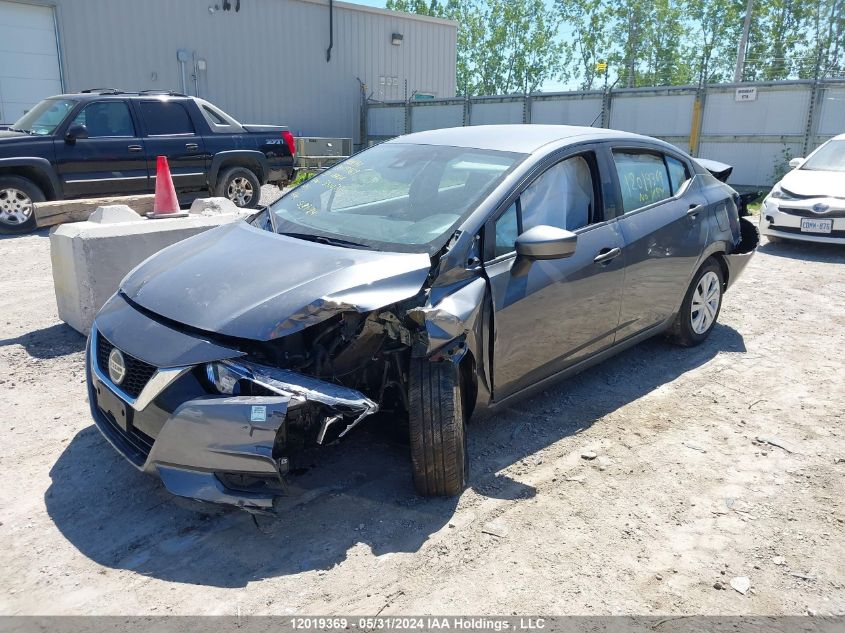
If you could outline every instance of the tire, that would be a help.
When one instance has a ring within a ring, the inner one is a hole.
[[[261,194],[261,184],[254,172],[244,167],[232,167],[222,171],[219,175],[215,192],[216,196],[228,198],[237,206],[243,208],[254,208],[258,206]]]
[[[696,273],[683,301],[679,312],[669,331],[669,338],[676,344],[687,347],[695,346],[703,342],[709,335],[717,321],[720,312],[724,290],[724,275],[718,262],[714,258],[709,258]],[[701,302],[702,295],[706,300],[709,296],[709,300]]]
[[[423,496],[452,496],[460,494],[465,488],[468,477],[468,463],[466,447],[465,420],[459,366],[451,362],[431,362],[425,359],[412,359],[409,374],[409,428],[413,479],[416,490]]]
[[[31,232],[36,229],[34,203],[41,202],[46,199],[40,188],[28,179],[18,176],[0,176],[0,233],[10,234]]]

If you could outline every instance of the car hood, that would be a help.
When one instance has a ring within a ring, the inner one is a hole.
[[[121,292],[135,304],[167,319],[208,332],[255,340],[269,340],[290,334],[344,311],[368,312],[415,296],[422,289],[432,264],[427,254],[390,253],[325,245],[287,237],[256,228],[245,222],[238,222],[205,232],[164,249],[135,268],[121,283]]]
[[[845,175],[841,172],[795,169],[786,174],[780,182],[781,187],[789,192],[802,196],[845,198]]]

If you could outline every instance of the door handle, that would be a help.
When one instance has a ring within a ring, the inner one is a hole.
[[[198,144],[194,143],[187,143],[185,146],[186,150],[191,151],[196,151],[198,148]]]
[[[705,205],[699,204],[695,205],[691,205],[687,211],[686,215],[693,218],[700,212],[703,210],[704,206]]]
[[[132,145],[128,146],[128,151],[131,152],[139,152],[143,151],[143,149],[141,145]]]
[[[617,247],[608,249],[603,249],[599,253],[594,259],[594,262],[600,264],[606,264],[613,260],[621,254],[621,249]]]

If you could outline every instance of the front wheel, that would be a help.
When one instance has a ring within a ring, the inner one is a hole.
[[[452,496],[460,494],[465,488],[468,476],[468,465],[461,377],[459,366],[451,362],[432,362],[425,359],[412,359],[409,374],[409,424],[413,479],[417,491],[423,496]]]
[[[258,206],[261,193],[261,185],[256,175],[250,170],[244,167],[231,167],[220,174],[216,192],[217,196],[228,198],[237,206],[243,208],[254,208]]]
[[[45,196],[38,186],[28,179],[17,176],[1,176],[0,181],[0,233],[23,233],[33,231],[36,227],[36,221],[34,203],[45,201]]]
[[[680,345],[689,347],[697,345],[704,341],[709,335],[715,324],[720,311],[724,286],[724,278],[722,270],[718,262],[711,258],[706,261],[696,274],[686,294],[679,312],[669,332],[669,336],[672,341]]]

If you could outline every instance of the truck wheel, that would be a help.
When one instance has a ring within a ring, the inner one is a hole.
[[[724,279],[721,267],[714,259],[710,258],[702,266],[696,274],[686,294],[678,314],[669,331],[669,337],[674,343],[687,347],[698,345],[708,337],[714,326],[718,317],[721,307],[724,284]]]
[[[460,494],[466,486],[468,474],[468,461],[466,451],[465,421],[459,365],[449,362],[431,362],[425,359],[411,359],[409,378],[409,425],[412,467],[414,484],[420,494],[426,496],[451,496]]]
[[[44,201],[45,197],[40,188],[28,179],[17,176],[0,176],[0,233],[10,234],[30,232],[36,228],[34,207],[34,203]]]
[[[231,167],[220,174],[215,192],[217,196],[227,198],[242,208],[257,208],[261,193],[261,185],[256,175],[250,170],[244,167]]]

